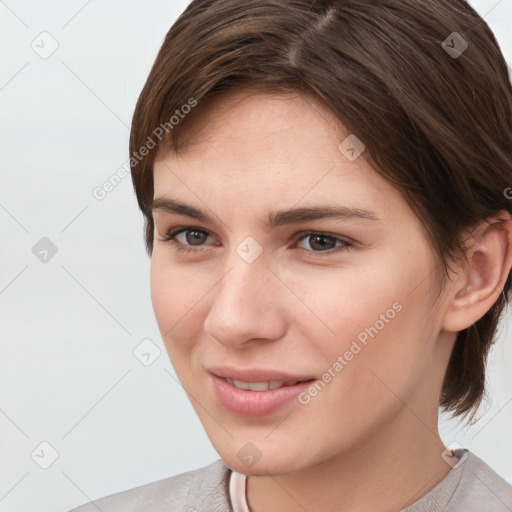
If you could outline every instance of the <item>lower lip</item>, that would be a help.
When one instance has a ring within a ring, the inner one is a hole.
[[[289,386],[285,386],[276,389],[261,391],[241,390],[230,384],[223,379],[215,375],[211,374],[211,378],[214,395],[224,408],[231,412],[242,416],[255,417],[259,417],[271,414],[275,412],[298,396],[302,391],[311,385],[314,379]]]

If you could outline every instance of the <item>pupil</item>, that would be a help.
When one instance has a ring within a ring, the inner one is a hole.
[[[331,245],[334,241],[329,238],[325,236],[319,235],[312,235],[310,244],[313,249],[315,250],[315,245],[319,240],[328,241],[327,245]],[[317,249],[326,249],[326,244],[324,243],[319,243],[319,244],[316,248]],[[333,247],[327,247],[327,249],[331,248]]]
[[[203,233],[199,231],[188,231],[186,235],[187,243],[191,244],[192,245],[199,245],[203,240],[205,233]],[[190,236],[188,235],[193,235],[194,236]]]

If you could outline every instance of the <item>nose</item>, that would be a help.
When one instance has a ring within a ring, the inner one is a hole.
[[[247,346],[248,342],[256,340],[275,340],[280,338],[285,334],[286,319],[283,311],[290,309],[285,307],[283,293],[283,285],[270,269],[262,257],[252,263],[248,263],[242,260],[235,254],[223,277],[210,293],[211,306],[204,322],[204,328],[205,332],[227,348],[239,348]]]

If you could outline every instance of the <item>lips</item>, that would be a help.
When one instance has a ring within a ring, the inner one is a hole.
[[[225,378],[226,382],[240,389],[257,391],[261,391],[269,389],[275,389],[286,386],[294,385],[298,383],[298,381],[290,381],[286,382],[282,381],[273,381],[251,382],[247,382],[235,380],[229,378]]]
[[[290,374],[278,370],[254,368],[244,368],[246,369],[224,366],[213,366],[206,369],[216,376],[224,379],[229,378],[237,381],[248,382],[248,383],[277,381],[286,383],[310,381],[317,378],[315,376],[311,375],[296,373],[298,374]]]
[[[259,390],[260,391],[239,389],[227,381],[227,378],[219,377],[210,372],[210,383],[212,392],[218,402],[226,410],[231,413],[239,416],[256,417],[262,417],[273,414],[283,407],[288,407],[292,404],[299,394],[305,390],[314,381],[310,380],[287,386],[283,386],[275,389]],[[258,377],[261,378],[261,372]]]
[[[274,413],[283,407],[289,407],[300,393],[306,389],[316,379],[314,376],[303,373],[290,374],[277,370],[258,368],[239,368],[224,366],[213,366],[206,369],[209,373],[211,389],[218,402],[228,411],[239,416],[258,417],[266,416]]]

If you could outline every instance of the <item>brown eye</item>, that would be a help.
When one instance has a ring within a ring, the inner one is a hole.
[[[172,229],[167,232],[165,236],[161,240],[164,242],[174,242],[183,245],[200,245],[207,238],[208,234],[206,231],[193,228],[180,228],[178,229]],[[177,238],[182,235],[181,240]]]
[[[331,249],[336,246],[336,241],[333,237],[329,237],[324,235],[308,235],[309,243],[313,250],[327,250]]]
[[[176,252],[198,253],[207,251],[207,244],[204,243],[210,235],[210,233],[202,229],[191,227],[181,227],[168,230],[165,236],[160,239],[162,242],[170,244]]]
[[[314,232],[310,232],[303,235],[299,241],[299,244],[306,240],[310,248],[298,247],[298,249],[307,255],[321,256],[328,255],[341,251],[348,251],[353,245],[353,243],[338,236],[322,233]]]
[[[208,235],[205,232],[196,230],[186,230],[181,232],[181,234],[185,234],[185,241],[191,245],[198,245],[202,243]]]

